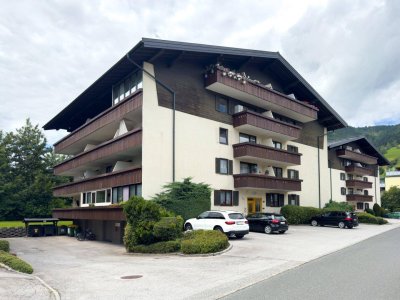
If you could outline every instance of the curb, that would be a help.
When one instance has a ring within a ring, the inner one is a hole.
[[[35,275],[25,273],[17,271],[2,263],[0,263],[0,267],[2,267],[11,272],[18,273],[16,274],[21,274],[25,276],[32,277],[39,281],[43,286],[49,290],[51,295],[53,296],[55,300],[60,300],[61,298],[58,292],[50,286],[43,280],[39,277]]]

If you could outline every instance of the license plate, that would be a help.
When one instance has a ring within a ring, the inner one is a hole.
[[[281,222],[279,223],[281,224],[285,224],[285,222],[283,221]]]
[[[239,225],[243,225],[245,223],[242,221],[237,221],[236,224]]]

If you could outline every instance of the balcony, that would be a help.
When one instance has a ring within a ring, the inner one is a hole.
[[[121,171],[110,173],[103,174],[98,176],[58,186],[53,189],[53,196],[68,197],[73,196],[85,191],[89,191],[127,185],[141,183],[142,181],[142,168],[134,168],[132,169],[128,169]]]
[[[104,221],[108,220],[119,221],[126,221],[125,215],[121,206],[104,206],[102,207],[83,207],[60,209],[54,209],[52,212],[52,216],[61,220],[99,220]]]
[[[231,77],[224,75],[222,70],[214,69],[214,73],[208,72],[205,84],[206,89],[213,91],[217,93],[231,97],[253,105],[259,107],[275,112],[301,122],[304,123],[312,121],[317,119],[318,109],[315,107],[306,103],[291,98],[281,93],[274,90],[252,82],[248,81],[244,83]]]
[[[301,184],[302,180],[285,178],[282,178],[271,176],[256,174],[233,174],[234,180],[234,187],[238,189],[240,188],[253,189],[275,190],[280,191],[301,191]]]
[[[336,152],[338,157],[358,162],[370,165],[373,165],[377,164],[377,158],[366,154],[361,153],[346,149],[338,149]]]
[[[350,194],[346,195],[346,201],[363,202],[372,202],[373,200],[373,196],[369,195],[355,194]]]
[[[81,153],[74,157],[65,161],[54,167],[54,171],[55,175],[74,176],[80,174],[86,170],[95,170],[112,164],[119,160],[127,160],[141,153],[142,137],[142,129],[136,129],[114,139],[101,144],[85,152]]]
[[[356,180],[352,179],[354,180],[346,180],[346,187],[350,188],[367,189],[373,188],[372,187],[372,182],[365,181],[361,180]]]
[[[233,115],[233,126],[241,131],[249,134],[266,136],[275,138],[279,140],[294,140],[300,138],[300,132],[301,128],[298,126],[290,124],[253,112],[248,111],[244,111]]]
[[[83,151],[84,147],[88,144],[92,144],[96,145],[105,141],[112,139],[119,126],[119,122],[123,119],[134,128],[136,127],[140,127],[142,122],[142,90],[140,90],[125,100],[110,108],[98,115],[81,126],[59,141],[54,146],[54,152],[71,155],[75,155]]]
[[[278,166],[284,166],[301,165],[301,154],[297,153],[290,152],[272,147],[251,143],[241,143],[233,145],[234,154],[234,158],[245,159],[249,161],[264,162]]]
[[[375,172],[373,169],[371,169],[363,167],[352,165],[350,165],[345,167],[345,171],[350,174],[358,175],[363,176],[374,176]]]

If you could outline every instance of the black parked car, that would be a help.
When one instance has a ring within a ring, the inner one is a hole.
[[[282,215],[271,213],[256,213],[246,216],[249,223],[249,230],[251,231],[264,232],[268,234],[274,232],[278,232],[281,234],[285,233],[288,229],[288,224],[286,220]]]
[[[321,226],[328,225],[333,226],[337,226],[340,228],[344,228],[346,227],[350,229],[354,227],[358,226],[358,220],[357,215],[351,212],[331,211],[332,212],[327,212],[321,215],[313,217],[311,220],[311,224],[312,226],[316,226],[320,225]]]

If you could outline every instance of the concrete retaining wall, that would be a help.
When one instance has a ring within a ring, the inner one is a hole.
[[[18,237],[22,237],[26,236],[25,228],[23,227],[6,227],[4,228],[0,228],[0,238],[7,238]]]

